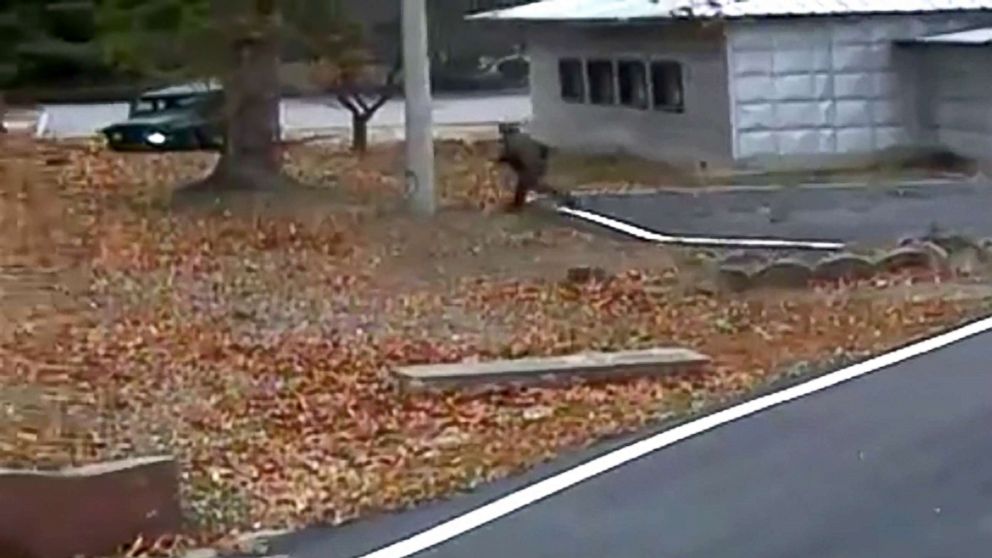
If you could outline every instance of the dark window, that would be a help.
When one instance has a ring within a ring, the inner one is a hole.
[[[577,59],[561,59],[558,66],[559,70],[560,91],[562,99],[572,102],[585,102],[585,86],[582,73],[582,62]]]
[[[648,108],[647,70],[644,62],[631,60],[620,60],[617,69],[618,74],[620,103],[625,106],[643,109]]]
[[[651,74],[653,93],[653,107],[657,110],[684,112],[684,96],[682,67],[680,63],[669,61],[658,61],[651,64]]]
[[[587,75],[589,84],[590,102],[594,104],[609,105],[616,103],[616,98],[614,68],[613,62],[608,60],[592,60],[587,63]]]
[[[131,110],[131,114],[144,114],[156,112],[164,110],[166,108],[163,100],[154,98],[140,98],[132,103]]]

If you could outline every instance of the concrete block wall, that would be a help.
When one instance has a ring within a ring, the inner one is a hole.
[[[703,29],[696,25],[664,24],[653,23],[649,25],[601,26],[574,26],[546,24],[533,27],[528,34],[528,51],[531,61],[531,97],[534,115],[529,129],[538,138],[555,147],[598,152],[624,152],[649,158],[694,165],[702,161],[715,165],[732,162],[729,90],[727,78],[726,51],[722,28]],[[558,72],[558,61],[563,58],[671,60],[682,63],[685,109],[683,113],[644,110],[616,105],[606,106],[569,102],[561,99]]]
[[[916,84],[929,78],[919,75],[915,55],[895,45],[893,41],[934,33],[970,28],[992,23],[988,14],[939,14],[935,15],[816,18],[743,21],[731,23],[727,30],[733,129],[733,150],[735,159],[743,161],[771,158],[866,154],[895,147],[924,145],[939,140],[925,122],[927,100]]]

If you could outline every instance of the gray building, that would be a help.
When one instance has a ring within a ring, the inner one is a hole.
[[[523,31],[531,61],[532,133],[554,147],[603,152],[627,152],[651,158],[695,165],[704,162],[712,166],[760,166],[790,162],[821,164],[863,160],[898,150],[948,150],[973,159],[992,160],[992,27],[992,0],[547,0],[534,4],[480,14],[477,18]]]

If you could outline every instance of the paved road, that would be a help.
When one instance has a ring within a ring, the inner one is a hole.
[[[526,94],[495,95],[454,97],[437,97],[434,104],[434,119],[440,125],[488,124],[493,122],[526,120],[530,115],[530,100]],[[54,104],[43,107],[50,113],[49,132],[57,137],[82,137],[92,135],[101,128],[126,117],[127,107],[125,103],[103,104]],[[332,128],[346,128],[350,126],[350,115],[347,111],[317,99],[285,99],[282,105],[282,122],[289,132],[299,132]],[[383,107],[372,122],[373,127],[400,128],[403,124],[403,100],[393,100]]]
[[[986,557],[992,547],[992,428],[992,333],[986,333],[847,383],[733,422],[641,458],[415,556],[501,558],[506,556],[600,558],[605,556],[701,558],[892,557]],[[335,529],[315,529],[277,541],[271,551],[301,558],[357,556],[419,531],[608,448],[600,447],[508,482],[499,483],[466,497]]]
[[[892,242],[904,236],[926,234],[933,224],[946,230],[981,237],[992,237],[992,184],[948,182],[939,184],[891,186],[869,189],[862,186],[849,188],[801,188],[788,193],[757,190],[720,191],[696,195],[689,193],[668,192],[639,195],[601,195],[584,199],[583,208],[656,231],[669,234],[823,240],[871,243]]]

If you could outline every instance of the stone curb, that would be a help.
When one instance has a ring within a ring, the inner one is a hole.
[[[99,556],[111,554],[140,536],[148,540],[181,532],[181,514],[179,496],[179,470],[177,462],[172,457],[151,457],[124,460],[73,468],[52,472],[0,469],[0,522],[0,556],[40,558],[71,558],[78,555]]]
[[[848,252],[829,256],[819,261],[813,269],[813,280],[828,281],[861,280],[869,278],[874,275],[877,271],[873,261],[869,258]]]
[[[842,252],[825,256],[811,265],[799,260],[787,258],[770,261],[757,254],[733,252],[716,262],[710,270],[720,290],[727,292],[739,292],[751,289],[769,288],[776,289],[793,289],[806,287],[814,281],[844,281],[869,279],[879,274],[921,269],[943,274],[966,276],[992,271],[992,239],[976,240],[960,235],[903,239],[899,246],[871,256]]]
[[[556,385],[566,380],[607,381],[649,376],[661,376],[695,369],[709,362],[709,358],[690,349],[663,347],[654,349],[600,353],[592,352],[563,356],[446,364],[417,365],[400,367],[392,372],[404,389],[416,391],[435,389],[449,389],[543,384]]]
[[[763,267],[750,278],[753,286],[762,288],[791,289],[807,287],[813,276],[813,270],[802,261],[787,258],[774,261]]]

